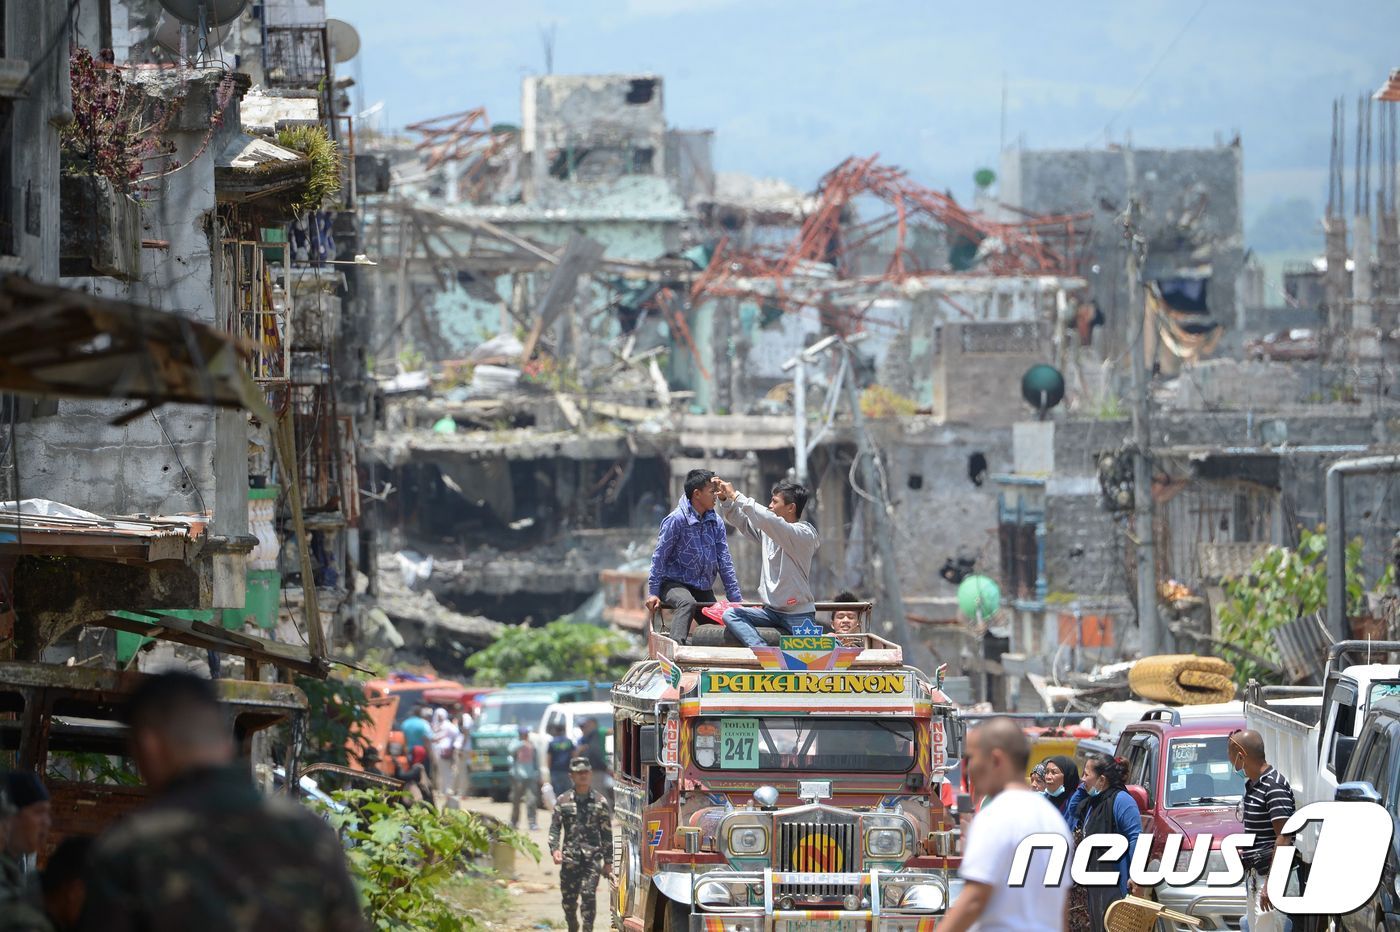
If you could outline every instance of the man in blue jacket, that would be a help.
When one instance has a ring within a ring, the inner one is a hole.
[[[713,583],[716,573],[720,575],[729,602],[742,601],[741,591],[728,546],[725,526],[715,511],[714,472],[695,468],[686,475],[684,496],[675,509],[661,523],[657,545],[652,558],[646,607],[654,612],[664,603],[672,610],[670,636],[680,644],[687,638],[698,604],[715,602]]]

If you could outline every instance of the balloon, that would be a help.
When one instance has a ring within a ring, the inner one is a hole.
[[[986,619],[995,614],[1000,606],[1001,593],[997,584],[991,578],[981,575],[970,575],[959,585],[957,594],[959,607],[963,614],[971,619],[981,618]]]

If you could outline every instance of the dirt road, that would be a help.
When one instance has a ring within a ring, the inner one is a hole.
[[[539,829],[528,834],[541,850],[539,864],[527,856],[516,854],[514,878],[503,878],[513,907],[504,923],[492,923],[491,928],[505,932],[530,932],[534,930],[561,929],[565,927],[560,900],[558,869],[548,854],[548,830],[551,813],[541,809],[539,813]],[[486,797],[470,797],[459,800],[463,809],[493,816],[508,824],[510,819],[510,803],[494,803]],[[609,927],[609,886],[605,877],[598,885],[598,917],[593,932],[606,932]]]

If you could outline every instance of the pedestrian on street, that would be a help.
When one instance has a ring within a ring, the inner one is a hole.
[[[742,594],[729,550],[725,525],[714,510],[716,491],[713,471],[693,468],[686,476],[683,497],[674,510],[662,520],[648,580],[647,610],[655,612],[664,604],[671,609],[670,637],[679,644],[684,643],[689,634],[698,605],[715,603],[713,584],[716,573],[721,577],[728,600],[742,602]]]
[[[760,625],[777,628],[790,635],[796,626],[815,626],[815,605],[809,578],[812,560],[819,545],[819,538],[814,526],[800,519],[809,499],[809,491],[799,484],[784,479],[773,486],[769,505],[765,507],[734,489],[732,484],[718,480],[718,508],[722,516],[742,533],[762,543],[763,564],[759,595],[763,605],[758,608],[737,607],[728,609],[723,616],[724,623],[737,638],[751,649],[764,646],[764,641],[754,627]]]
[[[1049,800],[1069,823],[1071,806],[1077,805],[1075,794],[1080,792],[1079,800],[1083,799],[1079,769],[1073,758],[1062,755],[1049,757],[1043,764],[1043,774],[1046,796]]]
[[[108,829],[95,843],[88,863],[86,895],[80,928],[92,932],[264,932],[361,932],[366,926],[338,836],[319,816],[289,797],[264,798],[253,783],[247,761],[239,761],[230,725],[211,682],[188,673],[169,673],[147,678],[130,697],[127,712],[130,752],[153,795],[147,804]]]
[[[438,708],[433,711],[432,734],[435,761],[438,767],[437,780],[437,790],[444,798],[452,792],[456,766],[457,744],[460,738],[460,730],[445,708]]]
[[[414,708],[401,724],[400,728],[404,737],[405,751],[411,762],[418,763],[415,749],[421,747],[424,751],[423,763],[430,779],[435,781],[436,771],[432,761],[432,735],[433,727],[429,720],[431,711],[425,706]]]
[[[597,910],[596,894],[600,870],[608,877],[612,876],[611,812],[606,800],[592,788],[593,772],[586,759],[576,757],[569,766],[573,788],[558,799],[549,830],[549,846],[554,864],[561,865],[560,880],[562,903],[568,932],[592,932]]]
[[[1136,803],[1126,789],[1127,763],[1122,759],[1090,755],[1086,762],[1082,791],[1075,794],[1071,822],[1076,843],[1091,835],[1115,835],[1125,838],[1128,844],[1125,853],[1114,862],[1101,855],[1090,862],[1091,869],[1116,875],[1116,883],[1104,886],[1077,887],[1070,899],[1069,932],[1105,932],[1105,914],[1112,903],[1136,891],[1129,881],[1129,867],[1141,828],[1141,815]]]
[[[577,745],[577,755],[586,758],[596,777],[607,774],[609,768],[606,750],[606,738],[599,728],[596,718],[586,717],[580,721],[581,736]]]
[[[547,760],[550,776],[550,782],[554,792],[556,802],[567,791],[570,784],[569,769],[575,750],[575,743],[567,736],[564,723],[556,722],[549,726],[550,741],[547,746]]]
[[[1025,885],[1010,886],[1010,871],[1017,848],[1030,833],[1058,834],[1069,842],[1069,830],[1063,820],[1042,795],[1031,792],[1025,778],[1031,747],[1019,725],[1010,719],[998,717],[971,729],[966,740],[966,765],[973,785],[989,797],[971,821],[959,872],[966,884],[938,927],[939,932],[965,932],[974,927],[980,932],[1061,932],[1067,892],[1065,882],[1044,884],[1050,851],[1039,847],[1032,855]]]
[[[474,719],[469,710],[462,706],[458,720],[459,733],[456,756],[457,762],[453,792],[459,796],[469,796],[471,778],[473,749],[472,734]]]
[[[541,774],[534,747],[529,738],[529,726],[520,725],[516,739],[506,748],[512,762],[510,773],[512,810],[511,815],[511,827],[518,830],[522,803],[527,811],[527,823],[531,831],[537,830],[537,811],[539,807]]]
[[[1245,790],[1241,805],[1244,832],[1254,834],[1254,844],[1240,853],[1245,868],[1246,912],[1241,925],[1242,932],[1290,932],[1293,920],[1270,904],[1266,882],[1280,844],[1291,845],[1291,836],[1282,835],[1283,827],[1296,808],[1289,781],[1267,761],[1265,747],[1261,734],[1252,730],[1239,730],[1229,736],[1228,753],[1231,766],[1246,777]]]

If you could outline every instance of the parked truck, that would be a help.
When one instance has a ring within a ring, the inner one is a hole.
[[[616,930],[652,930],[859,929],[911,932],[927,928],[947,907],[957,861],[957,836],[938,792],[949,763],[953,705],[923,673],[903,663],[901,648],[876,636],[768,636],[775,646],[752,651],[742,646],[677,644],[658,630],[653,618],[648,659],[635,664],[614,688],[616,819],[612,906]]]
[[[1251,683],[1244,709],[1247,727],[1261,733],[1269,761],[1290,781],[1298,806],[1334,798],[1373,702],[1400,693],[1400,664],[1378,662],[1400,652],[1400,641],[1343,641],[1329,648],[1320,686],[1272,687]],[[1317,825],[1306,826],[1294,843],[1303,860],[1310,864],[1317,840]],[[1366,661],[1346,666],[1346,661],[1359,659]]]

